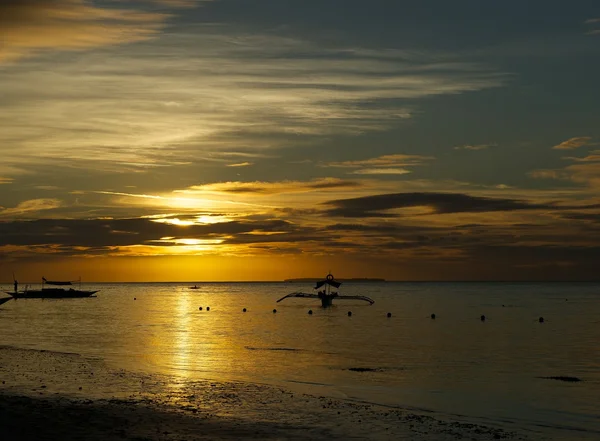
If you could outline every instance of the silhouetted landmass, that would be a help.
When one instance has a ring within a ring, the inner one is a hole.
[[[355,367],[351,367],[353,368],[348,368],[349,371],[360,372],[380,372],[383,370],[379,368],[371,368]]]
[[[581,379],[577,377],[565,376],[550,376],[546,377],[540,377],[538,378],[544,379],[555,380],[559,381],[572,382],[578,382],[582,381]]]
[[[359,283],[366,283],[364,282],[373,283],[386,282],[386,279],[374,278],[352,278],[348,279],[336,279],[337,281],[346,283],[350,282]],[[285,279],[284,282],[295,283],[300,282],[307,283],[311,283],[323,280],[323,277],[317,277],[313,278],[301,278]]]

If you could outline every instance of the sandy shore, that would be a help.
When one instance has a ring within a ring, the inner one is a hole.
[[[175,440],[294,439],[444,440],[543,439],[542,434],[532,434],[507,426],[499,427],[494,424],[478,424],[444,415],[420,413],[408,410],[309,395],[272,386],[237,382],[193,381],[184,378],[142,374],[111,370],[100,361],[71,354],[0,347],[0,429],[3,440]]]

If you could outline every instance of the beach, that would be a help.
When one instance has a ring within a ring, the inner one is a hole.
[[[286,283],[229,283],[203,284],[191,291],[186,284],[92,284],[99,292],[96,298],[68,300],[19,300],[6,303],[0,309],[0,424],[11,439],[188,439],[442,439],[546,439],[569,440],[598,439],[598,395],[600,380],[597,371],[597,285],[507,284],[349,284],[344,293],[367,295],[377,301],[373,306],[349,302],[324,309],[302,299],[274,302],[291,289]]]
[[[0,351],[0,425],[4,440],[36,440],[51,439],[74,440],[219,440],[252,439],[369,439],[453,440],[530,439],[527,433],[491,425],[476,424],[439,414],[414,411],[346,400],[315,396],[272,386],[240,382],[189,381],[167,376],[138,374],[109,368],[101,360],[88,358],[76,354],[2,347]]]

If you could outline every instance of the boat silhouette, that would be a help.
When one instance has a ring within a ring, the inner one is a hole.
[[[279,302],[288,298],[316,298],[320,299],[323,307],[331,307],[334,299],[349,300],[360,300],[365,301],[372,305],[375,301],[370,298],[365,296],[353,296],[341,295],[336,291],[332,291],[332,288],[339,289],[342,283],[335,280],[334,276],[330,272],[324,280],[316,282],[315,290],[319,290],[317,294],[312,294],[300,292],[294,292],[287,295],[276,301]]]
[[[4,291],[15,299],[35,299],[44,298],[54,299],[77,298],[91,297],[99,290],[81,290],[81,278],[77,281],[49,281],[44,277],[42,277],[42,289],[29,289],[27,286],[25,290],[18,291],[18,283],[15,279],[14,285],[15,287],[14,291]],[[73,286],[74,282],[79,282],[79,289],[69,288],[70,289],[59,288],[56,286]]]

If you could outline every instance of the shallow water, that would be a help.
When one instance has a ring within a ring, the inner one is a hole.
[[[327,311],[310,299],[290,299],[278,304],[274,301],[293,290],[310,291],[311,285],[282,283],[199,284],[200,290],[188,290],[189,284],[102,284],[86,286],[101,290],[96,298],[68,300],[17,300],[0,307],[0,345],[78,353],[101,358],[115,368],[180,376],[185,379],[240,380],[281,385],[325,395],[499,421],[507,420],[525,427],[541,427],[560,438],[600,438],[600,351],[596,350],[600,335],[600,284],[410,283],[343,284],[343,294],[369,295],[377,302],[372,306],[354,301],[340,301]],[[582,382],[563,382],[539,377],[570,376],[582,378]],[[367,368],[360,373],[352,368]]]

